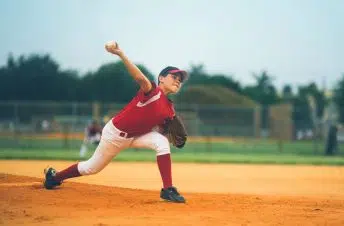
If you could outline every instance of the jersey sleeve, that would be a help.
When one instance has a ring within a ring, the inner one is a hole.
[[[152,87],[152,89],[147,93],[145,93],[140,89],[137,95],[137,96],[140,100],[144,102],[149,99],[153,96],[157,94],[159,91],[155,82],[151,81]]]

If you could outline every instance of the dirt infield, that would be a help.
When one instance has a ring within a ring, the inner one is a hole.
[[[281,225],[344,225],[344,167],[279,166],[247,165],[173,164],[175,182],[187,199],[187,204],[176,204],[163,202],[158,199],[160,183],[159,174],[155,164],[147,163],[112,163],[99,174],[93,176],[78,178],[65,182],[61,188],[49,191],[42,188],[42,171],[45,166],[52,165],[59,169],[68,166],[72,162],[34,161],[0,161],[0,225],[144,225]]]

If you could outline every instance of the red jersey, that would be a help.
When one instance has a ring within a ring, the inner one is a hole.
[[[117,115],[112,118],[112,122],[116,128],[133,136],[137,136],[142,135],[151,131],[155,127],[164,124],[165,120],[169,118],[172,119],[175,113],[174,109],[173,104],[156,84],[152,82],[152,90],[147,94],[140,90],[130,103],[123,108]]]

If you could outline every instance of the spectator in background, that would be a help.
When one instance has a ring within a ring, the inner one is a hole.
[[[325,154],[328,155],[334,155],[337,151],[338,153],[338,138],[337,136],[339,125],[333,124],[332,126],[331,124],[328,132],[326,145]]]
[[[48,132],[50,128],[50,124],[48,120],[44,119],[41,123],[42,131],[44,132]]]
[[[85,136],[82,144],[80,150],[80,157],[84,157],[88,150],[87,146],[89,145],[87,144],[97,145],[99,144],[101,137],[102,130],[102,126],[95,120],[93,120],[90,125],[88,125],[85,129]]]

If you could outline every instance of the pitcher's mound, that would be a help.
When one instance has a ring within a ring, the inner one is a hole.
[[[314,225],[344,225],[343,205],[341,200],[322,200],[306,198],[230,194],[225,195],[215,194],[182,193],[187,200],[186,204],[167,203],[159,199],[159,190],[155,191],[140,190],[66,182],[59,188],[54,190],[45,190],[42,185],[42,179],[29,177],[0,174],[0,224],[9,225],[119,225],[234,225]]]

